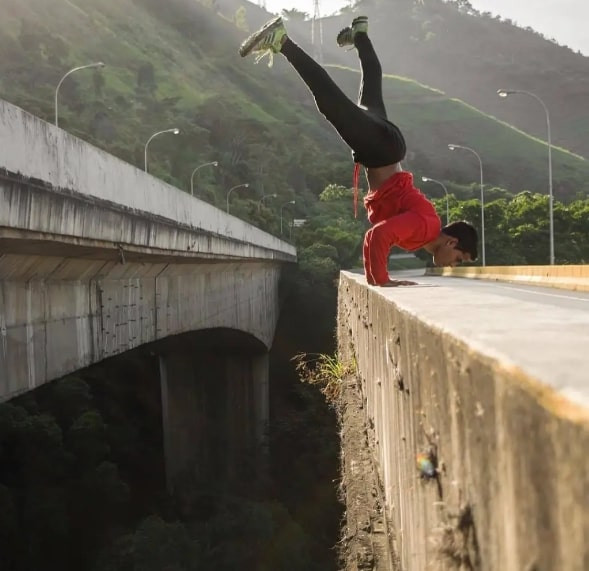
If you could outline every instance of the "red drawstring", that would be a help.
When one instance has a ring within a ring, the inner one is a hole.
[[[360,167],[360,163],[356,162],[354,166],[353,183],[353,190],[354,212],[354,218],[357,218],[358,203],[359,191],[359,181]]]

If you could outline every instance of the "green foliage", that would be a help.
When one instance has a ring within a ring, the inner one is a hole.
[[[106,440],[106,426],[100,414],[95,409],[84,413],[75,419],[68,431],[67,437],[69,448],[79,461],[84,467],[95,466],[105,458],[110,450]]]
[[[325,521],[339,522],[339,514],[331,511],[294,517],[280,500],[227,496],[222,489],[216,497],[194,488],[195,503],[176,506],[163,490],[163,477],[156,477],[162,463],[160,392],[157,371],[149,357],[136,355],[112,360],[71,377],[44,386],[11,403],[0,404],[0,460],[4,469],[0,473],[0,538],[3,548],[0,558],[3,567],[12,571],[52,568],[67,570],[117,571],[163,569],[229,569],[316,571],[330,569],[331,552],[320,542],[325,542]],[[308,440],[304,446],[315,454],[308,465],[302,461],[296,468],[305,477],[297,477],[297,498],[303,498],[307,490],[317,491],[314,470],[325,472],[329,457],[337,464],[337,446],[325,448],[325,417],[319,423],[305,422],[315,435],[312,447]],[[325,480],[333,504],[337,505],[331,483],[335,474]],[[307,529],[321,529],[321,539]],[[329,504],[329,493],[323,502]]]
[[[190,537],[190,533],[180,522],[168,523],[156,516],[150,516],[139,525],[133,537],[133,570],[138,571],[157,571],[164,569],[183,571],[196,571],[201,568],[200,545],[195,539]]]
[[[339,360],[337,356],[322,354],[305,354],[301,353],[294,356],[292,360],[295,362],[297,371],[301,380],[302,381],[319,387],[321,392],[329,403],[334,406],[336,405],[341,392],[341,384],[345,377],[355,372],[355,364],[351,363],[345,363]]]
[[[283,9],[280,14],[287,20],[297,21],[301,21],[305,20],[309,18],[309,14],[303,11],[297,10],[295,7],[290,9]]]
[[[549,205],[547,196],[525,191],[510,199],[504,198],[485,203],[485,220],[487,264],[510,265],[533,264],[548,264],[549,248]],[[587,215],[589,199],[575,201],[567,205],[559,202],[554,203],[555,253],[556,263],[585,263],[589,258],[589,248],[585,237],[589,234],[589,225]],[[450,220],[464,219],[472,222],[476,227],[480,228],[481,209],[479,199],[465,201],[453,201],[450,210]],[[435,204],[441,216],[445,208],[445,201],[436,200]]]
[[[188,191],[190,175],[196,164],[219,159],[220,166],[197,180],[197,196],[223,208],[227,189],[246,180],[252,187],[238,198],[232,212],[270,232],[278,233],[279,212],[269,204],[260,217],[256,202],[270,189],[286,199],[297,198],[296,217],[310,217],[319,193],[333,183],[341,192],[332,206],[343,216],[326,233],[345,225],[344,234],[352,228],[344,187],[350,176],[347,149],[325,122],[319,120],[306,88],[282,60],[270,71],[233,55],[254,17],[239,4],[224,7],[209,1],[186,3],[174,0],[165,4],[152,0],[80,1],[75,10],[58,0],[37,1],[36,10],[26,10],[18,0],[8,0],[6,16],[0,24],[0,45],[7,56],[0,62],[1,96],[44,118],[52,120],[54,88],[59,78],[71,67],[102,59],[107,60],[107,68],[76,73],[66,79],[60,92],[60,115],[62,127],[137,166],[142,166],[144,143],[153,132],[172,125],[181,127],[181,136],[158,138],[150,148],[150,173]],[[484,157],[487,182],[501,187],[542,191],[545,187],[546,147],[439,91],[397,76],[385,75],[385,97],[389,113],[403,129],[410,144],[409,165],[417,172],[454,179],[466,189],[477,175],[476,168],[467,158],[449,154],[446,145],[451,136],[477,147]],[[450,15],[441,8],[409,2],[396,4],[395,19],[403,33],[392,35],[395,43],[406,33],[437,33],[428,43],[437,43],[439,24]],[[555,187],[559,198],[568,200],[579,192],[586,196],[589,171],[585,160],[554,149]],[[351,95],[356,93],[359,75],[348,67],[330,67],[336,81]],[[357,264],[359,250],[348,239],[338,239],[339,260],[343,267]],[[350,56],[334,51],[330,60],[347,61]],[[295,20],[306,15],[294,9],[286,12]],[[398,66],[387,65],[388,52],[382,54],[386,69],[397,70]],[[450,189],[460,198],[459,185],[449,182]],[[388,3],[378,3],[380,10],[390,10]],[[225,8],[235,13],[221,14]]]

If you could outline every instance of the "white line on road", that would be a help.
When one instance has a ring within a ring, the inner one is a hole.
[[[589,302],[589,298],[585,298],[556,294],[544,292],[535,291],[521,288],[514,287],[504,286],[498,284],[494,284],[503,289],[520,291],[525,293],[555,297],[571,300],[576,300],[580,301]]]

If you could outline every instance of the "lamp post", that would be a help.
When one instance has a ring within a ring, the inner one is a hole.
[[[249,187],[249,183],[242,183],[244,184],[239,184],[233,187],[228,191],[226,199],[226,212],[229,213],[229,198],[232,191],[238,188],[242,187],[246,188]]]
[[[446,186],[440,181],[428,177],[422,176],[422,181],[425,182],[432,182],[437,184],[441,186],[444,190],[446,198],[446,226],[449,222],[449,195]]]
[[[283,208],[288,205],[290,204],[294,205],[296,203],[294,199],[283,204],[280,209],[280,230],[281,236],[283,233]]]
[[[192,172],[190,180],[191,195],[194,196],[194,188],[193,181],[195,173],[201,168],[205,167],[206,166],[212,166],[217,167],[218,165],[218,161],[212,161],[214,162],[210,162],[202,164],[196,167]]]
[[[77,71],[89,68],[102,68],[106,65],[102,62],[97,62],[86,65],[73,68],[63,75],[58,84],[55,91],[54,111],[54,115],[55,125],[58,126],[58,96],[59,90],[62,84],[67,77],[71,74]]]
[[[148,172],[148,165],[147,156],[148,146],[151,141],[157,136],[166,133],[173,133],[175,136],[181,132],[178,128],[173,128],[154,133],[148,140],[145,145],[144,152],[144,168],[145,172]]]
[[[456,149],[462,149],[470,152],[476,156],[479,162],[480,168],[480,189],[481,211],[481,222],[482,266],[486,266],[485,243],[485,223],[484,200],[483,166],[481,157],[474,149],[464,146],[456,144],[448,144],[449,150],[453,151]]]
[[[276,192],[271,194],[267,194],[262,197],[258,202],[258,211],[260,211],[264,200],[267,198],[276,198],[277,196]]]
[[[526,95],[535,99],[541,104],[545,112],[547,131],[548,155],[549,198],[549,220],[550,248],[549,253],[550,265],[554,265],[555,261],[554,246],[554,214],[553,210],[554,202],[553,190],[552,157],[551,128],[549,111],[543,100],[537,95],[531,92],[520,90],[513,90],[499,89],[497,92],[500,97],[505,98],[509,95],[514,94],[521,94]]]

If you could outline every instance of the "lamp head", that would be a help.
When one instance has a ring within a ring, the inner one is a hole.
[[[243,186],[246,188],[250,187],[249,186],[249,183],[245,183]]]
[[[454,151],[456,148],[456,146],[452,144],[448,144],[448,149],[452,151]]]
[[[180,130],[178,128],[174,128],[172,131],[174,135],[175,134],[176,135],[180,133]]]
[[[294,200],[290,201],[289,203],[294,205],[295,203],[296,205],[296,201]]]
[[[422,176],[422,181],[424,182],[428,182],[430,179],[428,177]]]
[[[106,64],[103,62],[99,62],[95,65],[97,66],[95,67],[104,68]]]
[[[219,165],[218,161],[214,161],[213,163],[212,161],[212,165],[216,167],[218,167],[218,163]]]
[[[497,89],[497,95],[498,93],[499,97],[505,98],[507,97],[509,93],[507,90],[503,89],[499,89],[498,91]]]

